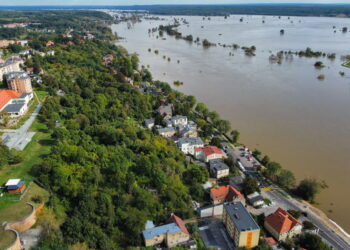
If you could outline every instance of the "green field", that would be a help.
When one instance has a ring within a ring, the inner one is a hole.
[[[346,67],[350,68],[350,61],[349,61],[345,63],[344,62],[343,66]]]
[[[14,232],[6,230],[1,226],[0,227],[0,233],[1,237],[0,242],[0,249],[5,249],[11,245],[15,240],[16,238],[16,234]]]
[[[52,142],[50,134],[47,130],[46,126],[36,120],[31,127],[30,131],[36,132],[30,143],[26,147],[24,150],[19,152],[22,157],[22,162],[16,165],[9,165],[5,166],[0,169],[0,185],[4,185],[8,179],[19,178],[23,179],[27,185],[31,184],[27,191],[20,202],[19,200],[21,196],[17,194],[12,194],[4,193],[2,197],[0,197],[0,221],[10,221],[15,219],[19,219],[28,213],[28,209],[25,202],[29,202],[33,203],[32,198],[38,195],[42,197],[44,201],[47,201],[49,196],[47,191],[41,188],[34,183],[30,183],[33,181],[33,177],[30,175],[30,171],[33,166],[41,163],[42,157],[49,153]]]

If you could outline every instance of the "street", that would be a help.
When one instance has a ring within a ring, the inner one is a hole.
[[[285,196],[283,195],[274,188],[270,191],[263,191],[262,194],[265,198],[268,198],[275,203],[275,207],[281,207],[288,210],[289,209],[298,210],[307,213],[307,216],[303,218],[310,221],[319,228],[319,235],[326,241],[336,249],[350,249],[350,244],[339,235],[340,233],[333,230],[328,225],[324,218],[322,218],[310,209],[309,205],[304,204],[291,197]],[[225,142],[222,142],[222,148],[225,150],[226,154],[231,156],[235,160],[239,159],[239,161],[245,164],[249,167],[253,164],[249,161],[246,161],[245,157],[241,157],[241,150]],[[251,171],[243,171],[241,170],[244,174],[249,176],[254,177],[254,175],[250,175]],[[258,181],[261,182],[261,178],[258,178]],[[234,148],[232,150],[231,146]]]

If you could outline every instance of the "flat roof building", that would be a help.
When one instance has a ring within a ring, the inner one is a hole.
[[[225,203],[224,205],[223,218],[223,222],[227,230],[229,235],[234,242],[237,247],[241,247],[252,248],[258,245],[259,242],[260,228],[248,211],[246,209],[242,203],[238,201],[239,202],[235,202]]]

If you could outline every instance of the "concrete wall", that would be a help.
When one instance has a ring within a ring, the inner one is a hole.
[[[16,235],[16,239],[13,243],[12,245],[5,249],[6,250],[21,250],[21,246],[20,239],[18,234],[15,230],[11,229],[5,229],[11,231]]]
[[[214,205],[199,209],[198,211],[199,217],[203,218],[207,217],[220,216],[223,214],[223,204],[217,204],[219,205]]]
[[[27,204],[32,207],[32,211],[30,215],[19,221],[15,222],[9,223],[6,225],[6,229],[12,229],[18,232],[22,232],[27,230],[31,228],[36,222],[36,210],[34,206],[32,204],[28,203]]]

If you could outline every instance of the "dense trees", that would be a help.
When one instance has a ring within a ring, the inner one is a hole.
[[[255,192],[256,191],[260,191],[259,186],[259,185],[256,179],[251,177],[247,177],[244,179],[243,186],[243,193],[246,195],[248,195]]]
[[[327,186],[325,182],[321,182],[315,179],[309,178],[305,178],[307,179],[302,180],[296,189],[296,194],[308,201],[314,201],[316,196],[322,189],[327,188]]]

